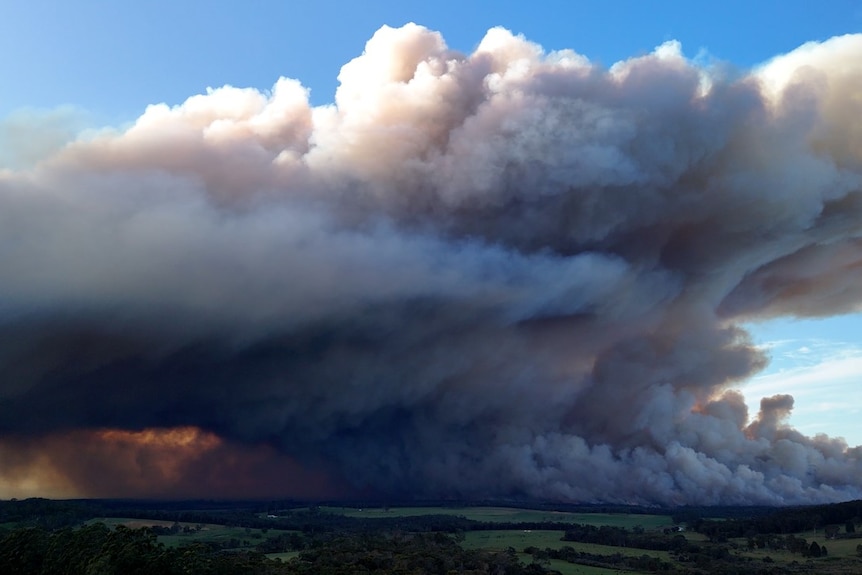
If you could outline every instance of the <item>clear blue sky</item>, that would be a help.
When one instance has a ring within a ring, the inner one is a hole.
[[[441,32],[451,47],[470,52],[490,27],[502,25],[549,49],[570,48],[604,65],[647,52],[670,38],[680,41],[688,57],[705,52],[711,57],[746,69],[808,41],[862,31],[862,2],[847,0],[726,0],[703,3],[691,0],[497,1],[492,2],[380,0],[349,1],[321,0],[267,1],[177,0],[4,0],[0,7],[0,119],[21,108],[51,109],[67,105],[82,110],[93,124],[118,124],[134,119],[150,103],[176,104],[208,88],[228,84],[268,89],[280,76],[295,77],[312,90],[312,102],[317,105],[332,102],[340,66],[361,53],[365,43],[382,24],[397,26],[412,21]],[[862,346],[859,316],[815,322],[780,321],[753,327],[757,341],[768,345],[775,360],[765,375],[752,383],[751,400],[760,393],[789,391],[797,395],[797,411],[792,422],[808,433],[819,431],[846,436],[852,444],[862,444],[860,381]],[[785,388],[792,375],[815,393]]]
[[[148,0],[144,2],[121,2],[114,0],[5,0],[0,7],[0,115],[22,107],[50,108],[69,103],[87,110],[100,120],[113,122],[137,116],[149,103],[178,103],[210,86],[230,85],[269,88],[280,75],[296,78],[312,89],[313,104],[331,102],[340,66],[361,53],[364,44],[381,25],[398,26],[411,21],[442,32],[451,48],[469,51],[491,26],[502,25],[550,49],[570,48],[604,64],[647,52],[668,39],[680,40],[687,55],[694,56],[703,48],[717,58],[745,68],[804,43],[862,29],[862,4],[852,0],[776,0],[701,2],[686,0],[640,1],[461,1],[367,0],[360,2],[328,0],[250,0],[243,2],[216,0]]]

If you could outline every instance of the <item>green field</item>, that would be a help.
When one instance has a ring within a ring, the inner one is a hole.
[[[569,563],[562,560],[552,559],[542,564],[545,566],[560,572],[563,575],[642,575],[638,572],[625,570],[611,569]],[[291,552],[275,553],[267,554],[268,558],[287,561],[298,556],[302,552],[296,551]],[[518,553],[518,556],[522,563],[528,564],[532,562],[533,558],[528,554]]]
[[[170,535],[159,535],[157,540],[169,547],[175,547],[195,543],[213,543],[221,545],[232,540],[237,544],[234,548],[252,547],[262,540],[265,536],[262,530],[213,524],[202,524],[198,530],[198,524],[179,522],[180,527],[188,527],[193,530],[188,533],[182,532]],[[132,528],[136,528],[152,526],[171,527],[174,523],[169,521],[165,521],[125,518],[97,518],[86,523],[103,523],[109,527],[114,528],[120,525]]]
[[[571,563],[561,560],[553,559],[543,565],[549,568],[558,571],[563,575],[640,575],[639,572],[625,570],[611,569]]]
[[[641,549],[575,542],[561,540],[564,532],[560,531],[538,530],[494,530],[490,531],[475,531],[466,533],[462,546],[469,549],[485,549],[504,550],[511,547],[520,552],[531,546],[541,549],[549,548],[556,549],[568,546],[580,552],[602,555],[611,555],[618,554],[623,556],[638,557],[647,555],[667,561],[671,560],[670,555],[663,551],[650,551]]]
[[[85,522],[86,525],[98,523],[102,523],[113,529],[120,525],[135,529],[135,528],[155,526],[170,527],[174,522],[166,521],[130,518],[95,518]],[[181,525],[194,525],[192,524],[185,524],[181,523]]]
[[[835,559],[857,558],[856,546],[862,543],[862,538],[854,539],[841,539],[827,540],[822,531],[811,531],[796,533],[797,537],[804,538],[809,545],[814,541],[820,546],[825,546],[828,551],[828,555],[824,557],[813,559],[815,561],[827,561]],[[801,562],[807,560],[799,554],[794,554],[784,550],[757,549],[750,552],[747,548],[747,539],[734,539],[733,542],[737,544],[739,548],[744,550],[741,555],[758,559],[762,559],[768,556],[777,562],[788,563],[795,561]],[[860,571],[862,571],[862,564],[860,564]]]
[[[522,553],[524,548],[532,546],[542,549],[548,548],[558,549],[568,545],[579,551],[603,555],[641,556],[647,554],[667,561],[669,555],[664,552],[654,552],[635,549],[561,541],[563,532],[557,531],[538,530],[532,531],[500,530],[496,531],[467,532],[461,545],[468,549],[504,550],[510,547],[515,548],[522,563],[530,563],[534,560],[531,555]],[[558,571],[563,575],[637,575],[638,572],[625,570],[603,568],[571,563],[557,559],[551,559],[543,565]]]
[[[289,552],[271,553],[265,555],[271,559],[279,559],[283,561],[287,561],[296,557],[302,552],[299,551],[287,551]]]
[[[821,547],[826,546],[828,550],[828,557],[858,557],[856,551],[856,546],[862,543],[862,538],[848,539],[839,539],[827,540],[822,531],[816,532],[811,531],[800,533],[797,536],[805,538],[809,545],[812,541],[816,541]]]
[[[685,531],[681,533],[688,541],[696,542],[701,541],[707,541],[710,539],[706,535],[692,531]]]
[[[567,522],[600,526],[604,525],[631,528],[639,525],[647,529],[669,526],[673,524],[672,517],[665,515],[617,514],[601,513],[577,513],[502,507],[403,507],[381,508],[325,507],[320,507],[322,511],[358,518],[406,517],[428,515],[445,515],[462,516],[472,520],[492,522]]]
[[[521,553],[525,547],[533,546],[543,549],[547,548],[558,549],[570,543],[562,541],[563,532],[546,530],[493,530],[489,531],[472,531],[464,534],[464,539],[461,544],[466,549],[482,549],[505,550],[510,547]]]

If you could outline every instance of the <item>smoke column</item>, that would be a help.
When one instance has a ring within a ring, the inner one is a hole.
[[[210,90],[174,107],[152,105],[126,130],[105,130],[57,147],[56,130],[33,128],[27,150],[46,150],[39,159],[0,172],[0,487],[38,478],[59,492],[89,495],[278,494],[311,496],[361,493],[391,497],[509,497],[661,504],[785,504],[862,498],[862,449],[825,436],[807,437],[785,424],[794,399],[786,395],[764,398],[758,413],[749,413],[738,388],[767,362],[741,326],[747,321],[782,316],[823,316],[860,310],[862,294],[862,36],[846,36],[803,46],[748,73],[695,64],[671,41],[647,55],[603,68],[572,51],[549,52],[503,29],[491,29],[471,55],[449,50],[440,34],[413,24],[378,30],[359,57],[342,67],[334,105],[312,107],[300,82],[282,77],[269,92],[229,87]]]

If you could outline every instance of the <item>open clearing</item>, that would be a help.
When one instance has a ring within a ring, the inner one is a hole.
[[[807,541],[808,545],[815,541],[821,547],[825,546],[829,554],[825,557],[812,559],[806,558],[797,553],[795,554],[785,550],[757,549],[748,551],[746,539],[734,539],[733,542],[737,544],[743,556],[762,559],[768,556],[777,562],[788,563],[795,561],[802,563],[809,560],[818,561],[827,561],[831,559],[848,558],[857,558],[856,546],[862,543],[862,538],[842,539],[833,539],[827,540],[822,530],[818,532],[813,531],[801,532],[794,535]],[[862,564],[859,569],[862,570]]]
[[[646,529],[658,528],[673,525],[672,517],[665,515],[592,513],[580,513],[501,507],[403,507],[381,508],[325,507],[321,507],[322,511],[358,518],[372,518],[405,517],[427,515],[445,515],[462,516],[472,520],[491,522],[563,522],[594,525],[599,526],[604,525],[630,528],[640,525]]]
[[[672,524],[670,517],[657,515],[599,514],[555,512],[499,507],[444,508],[440,507],[420,507],[379,509],[364,509],[336,507],[327,507],[320,510],[360,518],[404,517],[437,514],[464,516],[470,519],[493,522],[527,522],[554,521],[601,525],[610,525],[629,528],[639,525],[645,528],[659,528]],[[522,553],[524,548],[532,546],[542,549],[570,546],[578,551],[600,555],[651,556],[668,561],[668,554],[664,552],[562,541],[563,531],[547,530],[493,530],[467,532],[461,546],[470,549],[504,550],[513,546],[525,564],[531,562],[533,557]],[[200,525],[180,522],[179,527],[190,527],[190,532],[159,536],[158,540],[168,546],[176,547],[197,542],[227,544],[232,548],[251,548],[265,536],[263,530],[211,524]],[[603,568],[571,563],[555,559],[545,564],[565,575],[639,575],[636,571]],[[102,522],[111,527],[122,525],[132,528],[151,526],[171,527],[174,522],[125,518],[101,518],[92,522]],[[267,554],[269,558],[287,561],[297,556],[299,551]]]
[[[549,568],[558,571],[563,575],[640,575],[639,572],[615,569],[611,569],[578,564],[574,564],[561,560],[553,559],[544,565]]]
[[[527,547],[559,549],[568,546],[580,552],[602,555],[611,555],[618,554],[623,556],[636,557],[647,555],[667,561],[671,560],[670,555],[663,551],[653,551],[634,548],[610,546],[597,544],[566,541],[561,540],[564,532],[560,531],[538,530],[494,530],[490,531],[474,531],[466,533],[462,546],[469,549],[485,549],[504,550],[512,546],[517,552],[521,552]]]
[[[195,543],[214,543],[227,548],[244,548],[253,547],[265,537],[264,530],[212,524],[200,524],[180,522],[177,524],[182,528],[188,527],[190,531],[167,535],[159,535],[157,540],[169,547],[175,547]],[[156,526],[163,527],[171,527],[175,523],[168,521],[126,518],[96,518],[86,523],[103,523],[109,527],[116,528],[119,524],[131,528],[136,528]],[[280,530],[272,531],[285,532]]]
[[[271,553],[265,555],[271,559],[279,559],[283,561],[287,561],[296,557],[302,552],[299,551],[287,551],[289,552]]]

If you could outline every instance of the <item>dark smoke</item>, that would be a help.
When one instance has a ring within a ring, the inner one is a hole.
[[[765,398],[753,419],[735,387],[766,364],[740,325],[754,319],[846,313],[862,305],[862,35],[804,46],[748,74],[697,66],[669,42],[650,54],[603,69],[568,51],[550,53],[502,29],[493,29],[470,56],[448,50],[439,34],[410,25],[379,30],[361,56],[343,67],[334,106],[311,108],[300,84],[281,78],[270,93],[226,87],[191,98],[178,107],[151,106],[130,129],[78,139],[29,168],[0,170],[0,415],[1,459],[12,461],[25,443],[55,453],[65,436],[87,442],[154,429],[187,429],[258,452],[268,448],[366,494],[432,497],[519,496],[569,500],[676,504],[793,503],[862,498],[862,449],[825,436],[807,437],[786,425],[792,397]],[[51,468],[88,495],[105,488],[91,476],[108,471],[133,494],[160,492],[105,464],[113,449],[92,447],[87,462],[64,457]],[[295,463],[279,464],[270,473],[302,476]],[[197,479],[198,463],[177,467]]]

